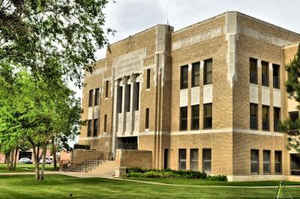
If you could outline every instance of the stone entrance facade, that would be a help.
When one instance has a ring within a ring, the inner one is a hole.
[[[227,12],[176,31],[170,25],[157,25],[113,44],[108,47],[106,58],[96,62],[93,74],[86,74],[82,105],[83,109],[82,119],[89,121],[81,130],[79,144],[89,145],[91,149],[111,154],[115,159],[117,149],[132,149],[152,152],[152,168],[163,169],[163,168],[197,170],[213,174],[232,176],[236,179],[251,176],[257,177],[266,176],[273,179],[280,178],[291,174],[290,153],[287,149],[287,135],[278,132],[278,121],[286,119],[289,115],[289,102],[285,88],[286,75],[285,66],[295,55],[300,38],[300,34],[273,25],[238,12]]]

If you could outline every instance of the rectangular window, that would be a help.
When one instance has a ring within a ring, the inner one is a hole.
[[[191,123],[191,129],[194,130],[198,130],[199,128],[199,105],[194,105],[192,106],[191,107],[192,112]]]
[[[135,84],[135,91],[134,98],[135,96],[134,101],[134,111],[140,110],[139,109],[139,94],[140,90],[139,92],[140,88],[140,84],[141,83],[137,82]]]
[[[187,130],[187,121],[188,111],[187,107],[180,107],[180,130]]]
[[[186,149],[179,149],[179,170],[186,170]]]
[[[180,89],[184,89],[188,88],[188,65],[183,66],[181,67],[180,78]]]
[[[117,113],[122,113],[122,104],[123,92],[123,88],[122,86],[118,86],[117,91]]]
[[[125,95],[125,110],[126,112],[130,112],[130,105],[131,91],[131,85],[129,84],[127,84],[125,88],[126,88]]]
[[[88,120],[88,126],[87,131],[87,135],[89,138],[92,134],[92,120]]]
[[[207,129],[211,129],[212,127],[212,104],[204,104],[204,127],[202,128]]]
[[[299,119],[299,112],[297,111],[292,111],[294,112],[289,112],[289,114],[290,120],[294,122]]]
[[[151,76],[151,69],[147,69],[147,75],[146,88],[149,89],[150,87],[150,82],[151,78],[150,80]]]
[[[281,113],[281,109],[276,107],[274,107],[274,131],[278,131],[277,132],[281,129],[278,128],[280,128],[280,124],[281,116],[280,117]]]
[[[145,117],[145,129],[149,129],[149,108],[146,108]]]
[[[282,174],[282,152],[280,151],[275,151],[275,173],[278,174]]]
[[[99,103],[99,88],[96,88],[95,93],[95,105],[96,107]]]
[[[269,63],[264,61],[262,61],[262,85],[265,86],[269,86]]]
[[[212,156],[211,149],[203,149],[203,172],[206,173],[210,173],[211,171],[212,163],[211,165],[212,160]]]
[[[207,59],[209,60],[205,60],[204,63],[204,85],[208,84],[212,84],[212,68],[213,60],[211,59]]]
[[[271,154],[270,150],[264,150],[263,153],[263,173],[266,174],[271,174]]]
[[[98,119],[95,119],[94,122],[94,127],[93,131],[94,137],[97,137],[98,133]]]
[[[258,63],[257,59],[251,58],[250,59],[250,83],[257,84],[258,82]]]
[[[192,66],[192,87],[196,87],[200,85],[200,62],[196,62],[198,63],[193,63]]]
[[[93,106],[93,90],[90,90],[89,93],[89,107]]]
[[[251,150],[251,174],[259,174],[259,150]]]
[[[270,124],[269,117],[270,119],[269,106],[267,106],[263,105],[262,108],[262,120],[263,124],[262,127],[264,131],[269,131],[270,127],[269,122]]]
[[[107,132],[107,115],[104,115],[104,132]]]
[[[257,130],[258,128],[258,105],[256,104],[251,103],[250,106],[250,129]]]
[[[107,98],[109,94],[109,81],[106,81],[105,86],[106,87],[105,92],[105,97]]]
[[[275,88],[279,89],[280,87],[280,66],[275,64],[273,64],[273,88]]]
[[[198,171],[198,149],[191,149],[190,152],[190,170],[194,171]]]

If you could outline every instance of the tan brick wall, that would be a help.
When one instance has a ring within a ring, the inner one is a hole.
[[[152,169],[152,152],[150,151],[146,151],[138,150],[140,151],[134,150],[117,150],[117,155],[116,160],[120,162],[120,167],[133,168],[139,168]]]
[[[258,94],[259,102],[258,121],[259,127],[258,131],[250,131],[249,58],[251,57],[281,65],[281,111],[283,120],[287,115],[287,98],[284,85],[286,78],[284,66],[295,52],[295,48],[287,48],[282,51],[282,46],[300,40],[300,35],[242,14],[233,12],[228,12],[174,32],[171,26],[158,25],[141,32],[115,43],[110,46],[105,59],[97,62],[95,70],[96,74],[85,78],[86,85],[83,89],[83,99],[82,106],[84,111],[82,115],[83,120],[88,119],[88,95],[90,89],[101,88],[101,98],[99,108],[99,137],[86,139],[87,126],[81,128],[80,143],[90,145],[92,149],[96,149],[100,151],[112,152],[113,120],[114,84],[120,72],[112,66],[119,57],[128,55],[141,49],[146,49],[146,54],[139,69],[141,73],[140,90],[140,107],[138,145],[138,149],[152,151],[152,168],[164,168],[164,149],[170,149],[169,164],[172,169],[178,169],[178,148],[187,148],[187,169],[190,169],[190,149],[199,148],[199,167],[202,171],[202,148],[212,148],[212,173],[228,175],[250,175],[250,151],[253,147],[259,149],[261,153],[265,149],[272,150],[272,155],[275,150],[283,150],[284,173],[287,173],[289,166],[288,155],[286,149],[286,138],[281,136],[266,135],[268,132],[262,132],[262,104],[261,67],[258,68]],[[203,68],[200,69],[200,75],[199,98],[200,115],[199,119],[200,129],[195,131],[191,131],[191,81],[192,73],[189,69],[188,78],[188,130],[184,131],[179,131],[180,91],[180,67],[204,60],[213,58],[213,81],[212,85],[213,89],[213,119],[212,130],[203,131],[203,100],[204,96],[203,73]],[[270,130],[273,134],[273,90],[272,69],[269,73],[270,105]],[[149,129],[145,130],[145,113],[146,108],[150,109]],[[150,89],[146,88],[146,69],[151,69]],[[109,97],[105,99],[105,83],[108,79],[110,83]],[[108,117],[107,126],[107,133],[103,132],[105,113]],[[235,41],[230,40],[232,32],[236,32]],[[231,52],[233,45],[237,45],[233,52]],[[233,72],[233,82],[229,79]]]

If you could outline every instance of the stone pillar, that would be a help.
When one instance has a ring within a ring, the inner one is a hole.
[[[113,119],[113,123],[112,140],[112,154],[115,159],[115,155],[117,146],[116,147],[117,143],[117,138],[116,140],[118,129],[118,123],[119,119],[117,111],[117,99],[118,101],[117,96],[119,95],[117,95],[119,83],[119,80],[115,80],[117,81],[113,81],[114,86],[116,89],[114,91],[114,106]]]
[[[131,123],[130,128],[131,126],[130,133],[132,135],[133,135],[135,124],[135,110],[134,110],[136,102],[135,101],[135,97],[137,94],[136,92],[135,94],[136,88],[136,79],[137,75],[136,74],[132,74],[130,78],[131,82],[131,96],[130,96],[131,98],[130,103]]]
[[[123,85],[121,86],[123,86],[122,101],[122,115],[123,119],[122,130],[122,134],[123,136],[126,130],[126,118],[127,120],[126,115],[125,104],[126,98],[125,100],[126,95],[126,91],[127,79],[129,78],[125,77],[122,80]]]

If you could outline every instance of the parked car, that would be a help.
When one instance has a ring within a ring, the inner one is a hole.
[[[31,159],[25,157],[20,159],[19,158],[19,163],[28,164],[32,164],[33,163]]]
[[[46,157],[45,162],[45,164],[52,164],[53,161],[51,157]],[[43,159],[42,160],[41,158],[40,163],[43,163]]]

